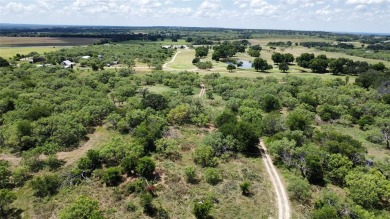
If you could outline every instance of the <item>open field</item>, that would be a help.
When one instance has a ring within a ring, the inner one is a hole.
[[[37,52],[41,54],[48,52],[55,51],[66,47],[63,46],[59,47],[52,47],[47,46],[43,47],[0,47],[0,56],[4,58],[10,58],[16,55],[16,54],[25,55],[26,55],[31,52]]]
[[[212,54],[213,50],[210,50],[208,56],[202,60],[207,61],[212,61],[213,65],[213,68],[209,70],[204,70],[196,68],[192,63],[192,59],[194,58],[195,52],[192,48],[187,50],[182,50],[177,56],[173,62],[166,66],[171,70],[185,71],[183,70],[199,72],[200,75],[206,75],[212,73],[217,72],[224,76],[233,77],[247,77],[251,78],[262,77],[267,77],[271,76],[275,77],[279,80],[282,80],[286,75],[286,73],[281,73],[277,65],[273,65],[273,69],[267,72],[257,72],[253,69],[237,69],[232,72],[228,72],[226,68],[227,64],[223,62],[217,62],[211,59]],[[326,80],[329,79],[340,78],[345,81],[346,76],[335,76],[329,73],[323,74],[316,74],[309,72],[312,70],[302,68],[296,65],[290,65],[290,70],[287,72],[291,75],[306,78],[318,77]],[[245,53],[237,53],[235,57],[241,60],[253,61],[254,58],[249,56]],[[261,57],[267,59],[268,63],[273,63],[271,59],[271,54],[264,53],[268,56],[264,57],[262,52]],[[352,84],[356,77],[354,76],[349,76],[349,80]],[[302,72],[302,70],[306,71],[308,72]]]
[[[0,37],[0,47],[24,47],[47,46],[74,46],[89,45],[94,43],[102,39],[97,38],[84,38],[64,37]]]
[[[117,43],[118,44],[137,44],[135,45],[144,44],[149,44],[166,45],[187,45],[191,44],[184,41],[186,40],[180,39],[176,42],[174,42],[170,39],[166,39],[163,41],[149,41],[137,40],[133,40],[125,41]]]

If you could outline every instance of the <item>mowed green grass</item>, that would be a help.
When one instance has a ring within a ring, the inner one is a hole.
[[[45,46],[43,47],[0,47],[0,57],[7,58],[5,59],[11,58],[17,54],[24,55],[30,54],[28,53],[32,52],[37,52],[41,54],[48,52],[56,51],[67,47],[57,47]]]
[[[247,77],[251,78],[262,77],[267,77],[271,76],[281,80],[287,75],[287,73],[283,73],[279,70],[277,65],[273,65],[273,69],[266,72],[257,72],[253,69],[237,69],[232,72],[226,71],[227,64],[223,62],[217,62],[211,59],[213,51],[214,50],[210,50],[208,56],[202,59],[202,61],[211,61],[213,64],[213,68],[209,70],[204,70],[196,68],[197,67],[192,64],[192,60],[195,56],[195,49],[190,49],[186,50],[183,50],[178,54],[173,62],[167,65],[168,70],[193,71],[197,72],[201,75],[206,75],[212,73],[219,72],[222,76],[235,77]],[[305,69],[296,65],[290,65],[290,69],[288,72],[288,74],[296,76],[303,78],[311,78],[316,77],[327,80],[338,78],[345,80],[347,76],[335,76],[329,73],[323,74],[317,74],[311,73],[311,69]],[[250,57],[247,53],[237,53],[235,57],[241,60],[253,61],[255,57]],[[272,55],[267,54],[263,56],[263,51],[261,57],[267,60],[269,64],[273,64],[271,57]],[[349,76],[349,82],[353,83],[356,77],[354,76]]]

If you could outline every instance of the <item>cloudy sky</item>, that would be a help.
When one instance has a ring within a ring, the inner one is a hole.
[[[0,0],[0,23],[15,23],[85,25],[144,26],[185,26],[272,29],[313,30],[350,32],[363,32],[390,33],[390,0]]]

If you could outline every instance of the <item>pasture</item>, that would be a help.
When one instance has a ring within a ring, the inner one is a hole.
[[[26,47],[49,46],[74,46],[89,45],[94,43],[100,40],[99,38],[87,38],[67,37],[0,37],[0,47]]]

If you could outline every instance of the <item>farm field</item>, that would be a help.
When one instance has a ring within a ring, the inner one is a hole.
[[[75,46],[90,45],[102,39],[99,38],[88,38],[66,37],[0,37],[0,47],[25,47],[48,46]]]
[[[40,47],[34,46],[28,46],[26,47],[0,47],[0,56],[6,58],[10,58],[15,56],[16,54],[25,55],[29,54],[31,52],[36,52],[42,54],[49,52],[56,51],[63,48],[69,48],[65,46],[58,46],[54,47],[50,46],[38,46]]]

